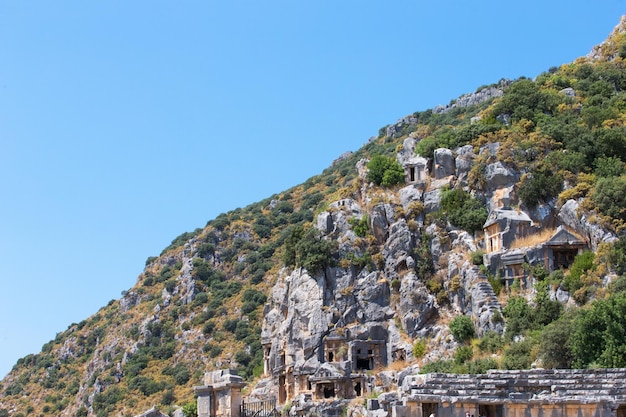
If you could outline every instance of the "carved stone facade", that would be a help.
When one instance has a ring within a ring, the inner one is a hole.
[[[423,188],[427,183],[429,176],[428,165],[428,161],[426,158],[418,157],[414,157],[409,160],[403,164],[405,175],[405,182],[408,184],[415,184]]]
[[[385,337],[379,340],[352,338],[349,330],[342,334],[331,332],[324,337],[321,344],[305,349],[307,359],[303,361],[294,361],[294,357],[300,354],[290,355],[284,350],[276,349],[277,344],[272,341],[264,341],[265,362],[264,367],[267,375],[272,377],[277,388],[277,396],[278,404],[284,404],[298,396],[303,394],[315,400],[343,398],[347,399],[365,396],[368,392],[368,378],[365,372],[377,369],[382,369],[388,365],[388,344]],[[371,332],[384,337],[387,333],[375,327],[378,332]]]
[[[485,247],[487,253],[495,252],[509,248],[514,240],[526,237],[531,233],[531,229],[532,221],[526,213],[506,208],[492,210],[483,228],[485,237]]]
[[[576,255],[581,254],[584,249],[588,247],[587,243],[578,235],[562,226],[559,226],[553,236],[545,243],[546,253],[546,266],[548,271],[551,271],[562,268],[568,268],[573,262]]]

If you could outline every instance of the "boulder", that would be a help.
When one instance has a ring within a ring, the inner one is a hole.
[[[439,148],[434,151],[433,165],[434,175],[436,179],[440,179],[455,175],[456,170],[455,163],[455,159],[453,154],[451,150],[444,148]]]
[[[467,179],[472,166],[473,161],[475,157],[472,145],[467,145],[456,149],[457,156],[455,160],[455,165],[456,169],[455,174],[457,181],[459,181],[463,184],[467,184]]]

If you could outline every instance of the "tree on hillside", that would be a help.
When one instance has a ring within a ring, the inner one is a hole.
[[[623,192],[626,190],[626,176],[617,177],[600,178],[597,182],[592,198],[598,208],[602,213],[615,219],[626,221],[626,193]]]
[[[469,193],[460,189],[452,189],[443,191],[441,199],[441,207],[451,224],[455,226],[473,233],[478,230],[481,230],[488,216],[487,210],[483,203]]]
[[[377,185],[382,185],[387,187],[403,183],[404,181],[404,171],[401,165],[393,158],[382,155],[374,155],[367,165],[368,170],[367,179]]]
[[[570,341],[572,352],[575,358],[574,367],[585,368],[591,365],[613,368],[626,367],[626,294],[621,292],[606,299],[595,301],[589,309],[581,310],[574,322],[574,331],[571,336]]]

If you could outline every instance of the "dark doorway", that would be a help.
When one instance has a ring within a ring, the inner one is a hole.
[[[479,404],[478,410],[479,412],[479,417],[504,417],[503,410],[503,405],[499,404]]]
[[[358,381],[355,385],[354,389],[355,389],[356,396],[360,397],[361,395],[361,391],[362,391],[361,387],[361,383],[359,382]]]
[[[436,403],[422,403],[422,416],[424,417],[428,417],[432,414],[436,415],[437,417],[438,404]]]
[[[577,249],[558,249],[554,248],[553,251],[553,266],[555,270],[562,268],[569,268],[577,254],[578,253]]]
[[[334,384],[325,384],[323,387],[323,392],[324,398],[331,398],[335,397],[335,393]]]
[[[279,381],[278,386],[279,392],[278,399],[280,404],[282,404],[286,402],[286,390],[285,383],[286,381],[285,376],[279,376]]]
[[[359,359],[357,358],[356,364],[356,368],[359,370],[371,370],[370,361],[369,359]]]

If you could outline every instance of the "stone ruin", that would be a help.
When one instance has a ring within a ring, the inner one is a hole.
[[[437,417],[463,417],[468,413],[475,416],[504,417],[626,417],[626,369],[616,369],[560,370],[552,369],[514,370],[516,371],[493,370],[477,375],[433,374],[407,376],[402,385],[403,397],[401,408],[395,412],[395,416],[418,417],[425,417],[433,414]]]
[[[491,370],[484,374],[410,374],[406,375],[404,371],[398,374],[396,390],[381,394],[376,398],[368,398],[363,404],[355,405],[346,399],[340,402],[333,396],[342,397],[343,392],[335,391],[332,396],[305,395],[293,402],[289,415],[296,416],[319,415],[330,416],[347,407],[347,416],[387,417],[464,417],[468,415],[478,417],[626,417],[626,368],[614,369],[595,369],[579,370],[557,369],[508,370]],[[204,380],[207,385],[195,388],[198,398],[198,417],[247,417],[254,415],[245,412],[246,406],[242,407],[241,389],[243,385],[240,378],[231,370],[208,373]],[[337,381],[345,380],[345,375],[336,372],[336,368],[322,366],[309,380],[321,386],[323,390],[343,385],[334,385]],[[276,417],[286,412],[278,411],[286,402],[274,402],[271,407],[254,414]]]
[[[236,417],[240,415],[240,408],[242,401],[241,389],[247,385],[242,379],[234,370],[219,370],[212,372],[205,373],[204,382],[205,385],[194,387],[194,390],[197,396],[197,405],[198,417]]]

